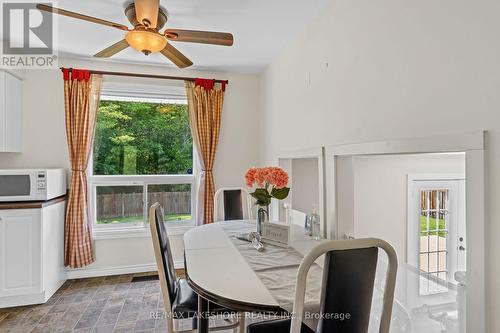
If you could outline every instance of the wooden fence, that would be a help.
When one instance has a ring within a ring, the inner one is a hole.
[[[138,216],[143,214],[143,197],[142,193],[116,193],[114,194],[101,194],[97,195],[97,216],[100,218],[126,217],[133,216]],[[158,201],[164,209],[165,214],[191,214],[191,192],[153,192],[148,194],[148,201],[150,205]]]

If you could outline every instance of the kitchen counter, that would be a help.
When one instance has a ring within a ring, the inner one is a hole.
[[[0,202],[0,210],[13,209],[37,209],[46,207],[66,200],[66,195],[64,195],[50,200],[44,201],[30,201],[8,202]]]

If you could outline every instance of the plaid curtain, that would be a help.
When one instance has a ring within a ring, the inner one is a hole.
[[[65,228],[65,265],[75,269],[88,265],[94,261],[93,245],[91,234],[92,223],[88,216],[88,204],[86,171],[94,135],[97,110],[99,102],[102,79],[100,75],[91,75],[88,70],[63,69],[64,86],[66,131],[72,175],[66,211]]]
[[[225,84],[215,84],[214,80],[196,79],[195,82],[186,81],[190,125],[194,144],[198,153],[198,160],[200,168],[197,181],[198,191],[198,199],[197,210],[198,224],[207,224],[213,222],[213,205],[215,190],[213,174],[213,169],[217,144],[218,145],[223,104],[224,98]]]

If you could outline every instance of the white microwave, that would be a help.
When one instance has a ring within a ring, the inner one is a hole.
[[[65,169],[0,169],[0,202],[31,201],[45,201],[65,195],[67,190]]]

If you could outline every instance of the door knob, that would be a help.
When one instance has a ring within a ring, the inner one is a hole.
[[[466,250],[464,246],[459,246],[459,250],[461,251],[465,251]]]

